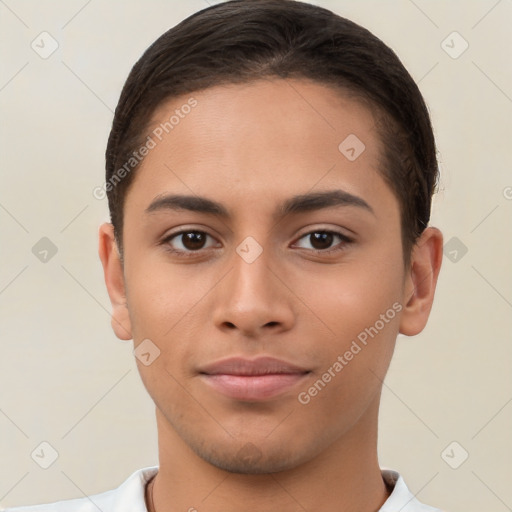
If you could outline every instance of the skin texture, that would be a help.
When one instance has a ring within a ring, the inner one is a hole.
[[[200,510],[219,511],[242,510],[251,502],[251,511],[346,510],[377,511],[388,496],[377,461],[377,421],[381,388],[399,332],[412,336],[422,331],[429,317],[442,256],[442,234],[435,228],[427,227],[413,250],[410,268],[406,269],[402,257],[399,202],[378,171],[382,150],[372,115],[366,107],[328,87],[307,80],[272,80],[216,87],[167,101],[154,114],[155,127],[193,96],[198,104],[144,159],[126,196],[123,234],[124,268],[109,223],[100,227],[99,252],[113,309],[112,326],[119,339],[134,339],[134,347],[149,338],[161,353],[148,367],[136,359],[141,378],[156,407],[160,469],[153,486],[156,511]],[[311,371],[298,384],[280,396],[258,402],[230,399],[208,386],[197,372],[205,365],[232,356],[253,358],[259,355],[277,357]],[[293,195],[341,189],[366,201],[373,211],[354,205],[338,206],[274,217],[275,208]],[[223,204],[231,216],[224,219],[211,214],[169,209],[144,213],[153,200],[165,193],[203,196]],[[366,344],[306,405],[297,400],[348,350],[361,332],[374,325],[384,313],[389,322]],[[365,143],[365,150],[352,162],[337,147],[351,133]],[[251,264],[245,261],[235,249],[250,235],[264,250]],[[180,237],[164,240],[184,227],[210,235],[195,245]],[[334,230],[353,240],[347,243],[336,236],[319,244],[310,234]],[[192,257],[178,257],[171,249],[192,252]],[[390,320],[393,304],[400,309]]]

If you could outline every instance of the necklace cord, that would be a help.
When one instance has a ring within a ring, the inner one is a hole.
[[[154,480],[156,476],[156,473],[146,485],[146,505],[149,509],[148,512],[155,512],[154,502],[153,499],[153,490]]]

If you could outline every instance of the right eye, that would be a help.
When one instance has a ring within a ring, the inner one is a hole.
[[[190,230],[183,230],[172,234],[166,237],[162,242],[163,245],[168,246],[168,250],[178,256],[184,256],[185,257],[193,255],[201,250],[210,247],[204,247],[208,238],[214,239],[210,235],[203,231],[188,229]]]

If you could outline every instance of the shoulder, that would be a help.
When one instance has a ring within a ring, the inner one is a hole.
[[[400,510],[402,512],[443,512],[442,510],[419,502],[407,487],[403,478],[399,473],[390,469],[385,469],[381,468],[381,473],[384,480],[388,486],[393,489],[387,500],[378,512],[396,512],[396,510]]]
[[[145,483],[158,471],[158,465],[140,469],[131,474],[120,486],[115,489],[101,493],[74,499],[65,500],[52,503],[24,506],[3,509],[2,512],[98,512],[99,509],[103,512],[146,512],[146,508],[144,499]]]

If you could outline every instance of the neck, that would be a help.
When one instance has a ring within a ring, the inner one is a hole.
[[[374,403],[351,429],[313,459],[290,470],[268,474],[243,474],[231,473],[218,468],[196,455],[177,434],[160,411],[156,410],[159,443],[159,471],[155,478],[152,492],[155,512],[200,511],[206,509],[211,512],[232,512],[247,508],[249,502],[251,511],[258,512],[273,510],[292,512],[304,510],[321,510],[325,512],[351,510],[363,512],[377,512],[389,496],[382,478],[377,458],[377,430],[378,400]]]

